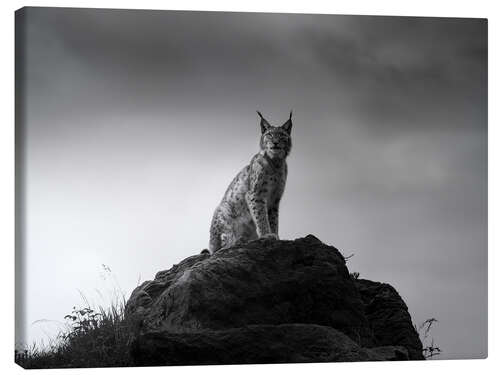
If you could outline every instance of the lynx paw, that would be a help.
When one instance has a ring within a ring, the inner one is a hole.
[[[268,239],[272,239],[279,240],[279,238],[277,234],[275,233],[269,233],[264,235],[260,238]]]

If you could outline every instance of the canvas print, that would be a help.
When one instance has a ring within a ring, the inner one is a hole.
[[[26,7],[16,11],[16,321],[15,362],[25,368],[47,368],[427,360],[487,358],[487,19],[377,16]]]

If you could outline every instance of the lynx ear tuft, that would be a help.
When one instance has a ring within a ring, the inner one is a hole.
[[[292,112],[291,110],[289,118],[282,126],[283,129],[289,134],[291,133],[292,125]]]
[[[268,122],[262,115],[258,110],[257,112],[261,119],[260,126],[261,126],[261,130],[262,134],[266,132],[271,126]]]

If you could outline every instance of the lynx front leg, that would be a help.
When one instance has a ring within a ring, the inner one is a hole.
[[[256,195],[251,193],[247,193],[245,198],[251,215],[256,227],[257,234],[259,238],[265,237],[276,238],[278,237],[275,234],[271,232],[268,214],[267,209],[267,205],[265,199],[257,197]]]
[[[277,239],[278,238],[279,238],[278,232],[279,224],[279,200],[275,200],[270,206],[268,211],[270,228],[271,232],[275,234]]]

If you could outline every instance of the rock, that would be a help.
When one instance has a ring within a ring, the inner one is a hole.
[[[355,280],[356,287],[359,291],[365,306],[365,313],[372,329],[375,339],[378,345],[399,345],[407,348],[410,359],[423,359],[422,348],[422,344],[412,322],[407,306],[394,288],[388,284],[361,279]]]
[[[150,332],[140,336],[134,343],[132,354],[138,366],[177,365],[241,364],[321,362],[403,360],[408,359],[408,353],[404,347],[380,347],[372,349],[362,348],[342,333],[330,327],[308,324],[285,324],[283,325],[253,325],[225,330],[204,330],[196,332],[174,333],[167,331]]]
[[[154,280],[145,282],[134,290],[126,306],[126,315],[133,323],[135,331],[132,354],[138,364],[207,364],[302,362],[421,359],[421,344],[411,322],[406,306],[395,290],[386,284],[373,283],[366,280],[355,280],[350,276],[343,257],[338,250],[310,235],[293,241],[259,240],[219,251],[212,255],[204,253],[187,258],[167,271],[158,272]]]

